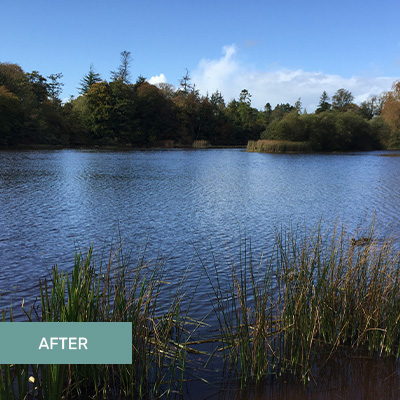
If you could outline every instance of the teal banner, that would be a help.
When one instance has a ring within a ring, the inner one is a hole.
[[[105,322],[58,322],[40,323],[32,322],[0,322],[0,364],[132,364],[132,324],[128,322],[117,323]]]

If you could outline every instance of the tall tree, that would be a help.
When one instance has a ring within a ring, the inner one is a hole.
[[[295,109],[294,106],[293,106],[288,103],[285,104],[281,103],[282,104],[277,104],[275,108],[272,110],[271,115],[271,119],[276,119],[278,120],[282,119],[285,115],[289,113]]]
[[[178,94],[184,94],[182,95],[187,96],[192,93],[195,97],[199,98],[199,91],[194,83],[193,85],[190,83],[191,79],[188,69],[186,69],[186,73],[185,74],[180,81],[180,89],[178,90]]]
[[[250,106],[251,104],[251,98],[252,96],[247,89],[243,89],[240,94],[239,97],[239,101],[240,103],[244,103]]]
[[[8,90],[5,86],[0,85],[0,145],[6,145],[15,144],[15,137],[17,133],[20,129],[22,124],[21,123],[21,106],[19,98],[14,94]]]
[[[121,81],[126,84],[127,84],[131,83],[129,78],[130,78],[131,73],[130,72],[131,56],[131,52],[125,51],[123,51],[119,54],[121,54],[121,62],[117,71],[111,71],[111,77],[113,81]]]
[[[302,113],[301,112],[302,106],[301,97],[299,97],[297,101],[295,103],[294,107],[298,114]]]
[[[28,96],[31,89],[26,75],[20,66],[16,64],[4,63],[0,63],[0,85],[5,86],[7,90],[14,94],[22,101],[26,101]]]
[[[382,116],[391,129],[392,133],[390,140],[389,147],[396,148],[400,147],[400,81],[398,81],[393,83],[392,90],[387,93],[385,97],[384,103],[382,109]]]
[[[361,103],[358,111],[360,115],[367,119],[371,119],[376,116],[381,114],[384,98],[383,96],[378,96],[374,95]]]
[[[31,73],[27,73],[26,75],[31,86],[32,90],[36,97],[37,102],[41,104],[48,98],[48,86],[47,79],[38,73],[38,71],[32,71]]]
[[[354,97],[351,92],[343,88],[342,88],[338,90],[332,98],[332,105],[334,110],[342,112],[347,111],[350,109],[354,99]]]
[[[223,97],[221,93],[217,90],[216,92],[212,93],[210,100],[211,105],[213,106],[216,112],[221,110],[225,108],[225,102]]]
[[[171,99],[173,98],[176,92],[176,91],[175,87],[172,85],[173,84],[161,82],[163,83],[159,83],[156,85],[161,91],[166,98]]]
[[[316,114],[330,110],[331,110],[332,105],[329,102],[330,99],[326,91],[323,91],[322,96],[321,94],[320,101],[318,107],[315,112]]]
[[[90,88],[93,84],[101,82],[101,78],[100,74],[95,72],[94,69],[93,64],[90,64],[90,69],[88,73],[82,78],[80,82],[80,86],[78,89],[80,94],[85,95],[87,94]]]
[[[185,74],[180,81],[180,90],[178,91],[182,92],[187,95],[190,91],[192,89],[192,85],[190,83],[191,78],[190,77],[188,69],[186,69],[186,73]]]
[[[48,86],[48,93],[49,97],[55,106],[56,105],[60,105],[61,101],[60,96],[62,92],[62,87],[65,85],[59,80],[63,77],[63,73],[58,73],[56,74],[52,74],[47,77],[49,81]]]

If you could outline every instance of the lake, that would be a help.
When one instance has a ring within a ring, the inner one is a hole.
[[[366,232],[374,220],[377,235],[400,235],[400,152],[373,152],[342,154],[269,154],[249,153],[240,149],[204,150],[130,151],[65,150],[45,151],[0,151],[0,309],[5,309],[12,303],[17,317],[21,315],[20,304],[24,298],[27,305],[35,299],[39,278],[48,277],[54,263],[66,270],[72,268],[75,250],[85,251],[92,245],[98,254],[109,249],[110,245],[122,239],[124,248],[135,252],[144,247],[148,258],[166,257],[169,281],[179,280],[189,264],[196,268],[197,254],[208,261],[214,256],[227,260],[237,255],[244,242],[250,243],[255,258],[271,249],[276,229],[288,229],[293,226],[305,231],[315,229],[320,223],[324,230],[343,225],[354,238]],[[209,287],[198,287],[193,309],[204,310],[204,300],[208,299]]]

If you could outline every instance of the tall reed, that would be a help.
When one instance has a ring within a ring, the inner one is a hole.
[[[182,392],[190,372],[195,370],[201,375],[213,359],[223,358],[227,377],[236,379],[242,389],[250,383],[265,384],[270,378],[289,375],[304,382],[318,378],[319,368],[344,349],[369,351],[371,355],[400,357],[400,256],[393,240],[379,240],[372,230],[364,237],[350,240],[344,229],[337,228],[323,234],[320,226],[310,232],[294,229],[276,231],[275,240],[265,256],[255,259],[248,241],[240,244],[240,254],[227,265],[213,258],[212,267],[198,256],[208,286],[210,302],[196,321],[191,318],[191,304],[196,301],[196,287],[187,295],[186,275],[172,285],[167,282],[167,264],[161,260],[146,264],[144,254],[135,261],[125,255],[119,247],[110,251],[107,263],[97,268],[90,249],[87,255],[77,254],[72,273],[61,272],[55,265],[51,278],[40,282],[40,304],[26,311],[27,321],[88,321],[132,322],[132,365],[0,365],[0,398],[75,398],[81,396],[101,398],[155,398]],[[210,326],[202,322],[212,310],[219,326]],[[205,343],[213,343],[213,351],[205,352],[201,346]],[[8,319],[13,320],[12,309]],[[3,311],[2,318],[5,323],[6,315]],[[190,354],[196,354],[195,363]]]
[[[368,349],[372,354],[400,356],[400,257],[391,240],[380,242],[369,237],[353,245],[343,230],[335,230],[325,237],[319,228],[309,235],[293,230],[277,232],[272,255],[254,267],[251,257],[242,258],[237,265],[231,267],[230,280],[225,289],[221,287],[217,265],[215,269],[216,280],[208,273],[215,300],[214,309],[219,321],[225,359],[236,372],[243,386],[249,379],[258,382],[269,376],[273,376],[288,372],[306,381],[312,377],[316,361],[326,360],[345,345],[350,349]]]
[[[90,249],[86,257],[79,253],[75,258],[74,270],[70,273],[61,272],[54,266],[51,279],[40,282],[40,307],[25,312],[29,321],[76,322],[132,322],[132,365],[62,365],[2,366],[0,370],[0,393],[20,398],[32,396],[43,399],[75,398],[86,395],[108,398],[110,394],[132,398],[155,397],[176,390],[182,390],[182,375],[176,372],[183,369],[186,355],[183,344],[186,339],[185,328],[187,313],[181,306],[183,278],[172,292],[165,307],[158,299],[165,285],[164,274],[164,266],[161,261],[153,265],[145,263],[142,256],[133,267],[124,257],[121,248],[110,251],[109,260],[105,267],[96,268]],[[34,385],[28,385],[29,374]],[[15,380],[19,385],[15,391]]]
[[[312,151],[312,148],[310,142],[299,142],[284,140],[269,140],[261,139],[256,141],[248,141],[247,148],[247,152],[254,152],[277,153],[307,153]]]

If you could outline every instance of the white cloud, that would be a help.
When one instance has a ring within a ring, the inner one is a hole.
[[[161,74],[154,76],[153,76],[147,81],[151,84],[155,85],[161,83],[166,83],[167,81],[167,80],[166,76],[162,73]]]
[[[378,95],[390,89],[395,78],[389,77],[372,77],[354,76],[348,78],[316,71],[293,70],[284,68],[277,68],[273,70],[257,70],[245,65],[238,60],[238,51],[235,45],[223,47],[223,54],[221,58],[214,60],[202,59],[192,75],[192,80],[203,94],[211,94],[217,90],[221,92],[227,102],[238,98],[242,89],[247,89],[252,96],[252,106],[262,110],[268,101],[274,108],[277,103],[287,103],[294,104],[300,96],[303,106],[310,112],[314,111],[318,104],[321,94],[325,90],[331,98],[339,88],[344,88],[350,91],[358,104],[372,95]]]

